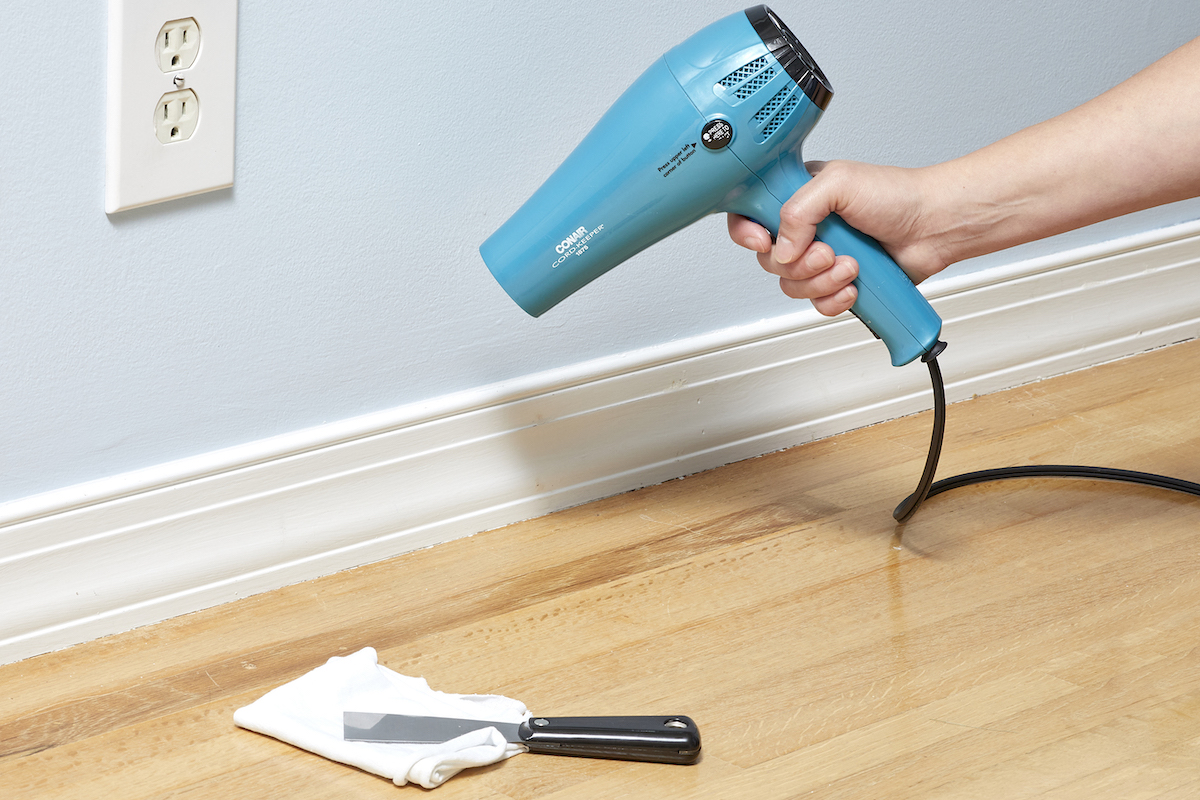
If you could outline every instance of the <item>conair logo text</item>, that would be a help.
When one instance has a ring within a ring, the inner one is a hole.
[[[590,231],[584,226],[580,226],[554,247],[560,257],[551,264],[552,268],[556,268],[572,256],[586,252],[589,248],[588,242],[604,230],[603,223]]]

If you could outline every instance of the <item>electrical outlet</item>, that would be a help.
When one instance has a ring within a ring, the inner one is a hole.
[[[200,34],[199,27],[194,18],[174,20],[165,23],[159,32],[155,48],[160,69],[164,72],[170,72],[190,68],[195,61],[199,48]]]
[[[166,93],[160,98],[155,111],[155,130],[158,140],[164,144],[188,140],[196,128],[199,115],[199,103],[194,91],[190,89]]]
[[[233,185],[237,19],[237,0],[109,0],[106,178],[105,212],[112,213]]]

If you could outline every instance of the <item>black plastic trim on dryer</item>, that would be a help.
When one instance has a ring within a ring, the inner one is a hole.
[[[786,25],[764,4],[745,9],[746,16],[774,57],[815,105],[824,111],[833,95],[832,86],[813,58]]]

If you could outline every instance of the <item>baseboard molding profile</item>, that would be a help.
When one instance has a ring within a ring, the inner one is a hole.
[[[829,320],[806,312],[343,422],[0,506],[0,664],[17,660],[604,497],[920,411],[930,406],[928,375],[920,363],[892,369],[885,350],[854,318]],[[1200,223],[1189,224],[935,283],[926,291],[945,322],[943,368],[951,401],[1043,379],[1200,336]]]

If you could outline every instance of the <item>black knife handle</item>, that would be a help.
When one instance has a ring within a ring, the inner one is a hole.
[[[699,730],[693,720],[686,716],[653,716],[615,717],[534,717],[521,724],[518,732],[523,744],[535,753],[679,764],[693,764],[699,759],[701,746]]]

